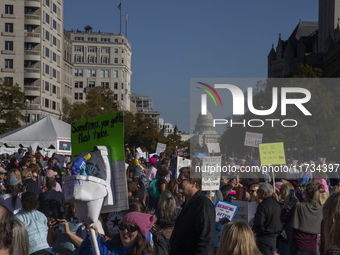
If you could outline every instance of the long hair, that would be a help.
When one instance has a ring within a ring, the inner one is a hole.
[[[137,236],[136,237],[136,241],[131,251],[126,254],[128,255],[139,255],[152,254],[152,249],[149,241],[148,241],[138,232]],[[113,235],[110,241],[109,242],[112,247],[116,247],[118,246],[122,247],[122,243],[120,237],[120,233]]]
[[[179,201],[183,200],[182,199],[182,195],[181,194],[177,192],[177,183],[175,179],[174,179],[170,181],[166,187],[166,190],[169,190],[175,198],[176,196]]]
[[[340,246],[340,228],[338,227],[340,223],[340,192],[336,192],[331,195],[327,200],[323,207],[324,232],[325,234],[324,241],[325,239],[325,251],[329,249],[331,246],[336,245]]]
[[[320,206],[320,194],[319,189],[323,186],[317,181],[313,181],[308,183],[307,183],[306,187],[305,196],[305,200],[308,201],[313,204],[319,204]]]
[[[217,255],[261,255],[261,254],[257,247],[255,242],[255,238],[253,233],[249,226],[245,223],[241,222],[230,222],[230,223],[223,225],[221,232],[220,239],[220,245],[217,252]]]
[[[160,196],[159,201],[158,208],[159,206],[160,210],[159,220],[165,222],[171,222],[175,220],[177,216],[177,211],[176,202],[170,191],[166,190],[162,192]]]
[[[292,189],[294,189],[294,187],[291,183],[287,182],[289,183],[283,183],[280,187],[281,199],[284,200],[285,200],[286,196],[290,195],[289,194],[289,190]]]
[[[12,205],[14,209],[15,207],[15,203],[16,205],[17,198],[20,193],[20,190],[18,185],[7,185],[6,188],[6,193],[8,194],[12,194]]]
[[[28,232],[25,226],[21,221],[16,218],[14,220],[14,234],[11,246],[9,252],[10,255],[19,255],[17,254],[24,255],[28,255],[29,253],[29,239]]]
[[[15,174],[18,180],[18,183],[22,185],[23,184],[22,182],[22,178],[21,174],[19,170],[15,168],[12,168],[9,172],[8,174]]]

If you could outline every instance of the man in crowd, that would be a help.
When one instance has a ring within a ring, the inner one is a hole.
[[[272,198],[273,194],[273,186],[267,183],[260,183],[258,191],[257,191],[259,199],[262,199],[262,201],[258,206],[255,215],[253,230],[256,236],[256,243],[258,248],[262,254],[267,255],[272,255],[276,247],[276,234],[282,232],[282,224],[280,220],[280,211],[281,213],[280,205]]]
[[[174,229],[170,239],[171,250],[170,255],[188,255],[193,254],[210,255],[214,254],[215,228],[215,211],[214,206],[208,198],[204,196],[200,190],[202,181],[201,178],[190,178],[190,167],[180,168],[180,174],[177,180],[179,192],[185,196],[186,200],[184,207],[176,220]]]
[[[14,216],[12,212],[5,206],[0,204],[0,251],[0,255],[9,255],[9,250],[12,243],[13,237],[14,231],[13,233],[14,223]]]

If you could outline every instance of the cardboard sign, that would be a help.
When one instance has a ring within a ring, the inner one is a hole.
[[[56,154],[67,155],[71,155],[71,139],[67,138],[56,138]]]
[[[218,143],[207,143],[207,145],[209,153],[213,153],[214,150],[214,153],[218,153],[222,152],[220,150],[220,144]]]
[[[235,222],[243,222],[247,224],[251,227],[253,226],[254,219],[257,207],[258,206],[256,202],[250,202],[238,200],[233,200],[233,203],[239,206],[234,219]]]
[[[215,204],[216,220],[217,223],[220,219],[225,218],[229,219],[232,222],[238,209],[239,205],[230,203],[222,200],[217,200]]]
[[[162,151],[163,153],[166,149],[166,144],[158,143],[157,142],[156,154],[159,156]]]
[[[246,132],[244,146],[258,147],[258,146],[261,142],[262,144],[263,134],[257,133]]]
[[[286,164],[285,154],[284,150],[284,146],[283,142],[279,143],[273,143],[259,144],[259,147],[261,162],[262,165],[277,165]]]
[[[191,160],[181,157],[177,157],[177,177],[178,177],[180,173],[179,174],[179,170],[183,167],[191,167]]]
[[[207,157],[203,158],[203,163],[201,168],[202,178],[202,190],[205,191],[215,190],[219,190],[220,184],[221,170],[217,170],[222,168],[221,167],[221,156],[215,156],[213,157]]]

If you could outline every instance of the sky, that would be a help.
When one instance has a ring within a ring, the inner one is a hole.
[[[273,44],[276,49],[280,32],[282,39],[286,40],[298,24],[300,19],[304,21],[318,21],[318,0],[288,0],[284,1],[270,0],[243,0],[239,1],[225,0],[174,0],[170,1],[158,0],[122,0],[122,32],[125,36],[125,13],[128,12],[129,20],[127,30],[127,37],[131,44],[132,51],[131,66],[132,73],[131,80],[131,93],[148,94],[153,101],[154,110],[161,112],[160,116],[167,123],[177,124],[180,131],[190,131],[190,78],[267,78],[267,56]],[[91,25],[95,31],[119,33],[119,11],[117,7],[121,0],[64,0],[64,26],[66,30],[77,29],[84,30],[85,25]]]

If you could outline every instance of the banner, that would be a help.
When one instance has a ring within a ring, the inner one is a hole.
[[[277,165],[286,164],[285,154],[284,149],[284,143],[282,142],[280,143],[273,143],[259,144],[260,157],[261,161],[261,165]]]
[[[262,144],[263,134],[257,133],[246,132],[244,144],[244,146],[257,147],[261,142]]]
[[[239,205],[234,204],[221,200],[217,200],[215,204],[216,219],[216,223],[217,222],[223,218],[227,218],[228,219],[232,222],[238,209]]]
[[[163,153],[166,149],[166,144],[158,143],[157,142],[156,154],[159,156],[162,151]]]
[[[55,153],[57,154],[66,155],[71,155],[71,139],[67,138],[56,138],[56,149]]]
[[[203,163],[201,168],[202,178],[202,191],[219,190],[220,185],[221,169],[221,156],[215,156],[213,157],[207,157],[203,158]]]
[[[191,167],[191,160],[181,157],[177,157],[177,177],[178,177],[180,173],[179,174],[179,170],[183,167]]]

